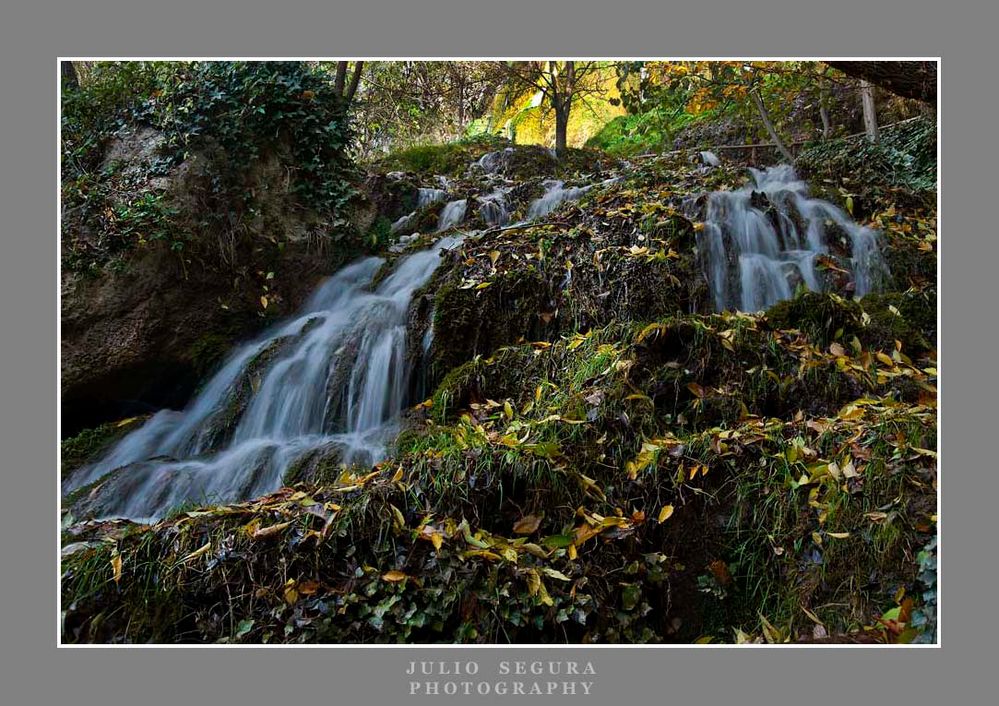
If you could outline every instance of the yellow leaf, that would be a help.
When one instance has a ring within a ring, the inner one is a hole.
[[[200,556],[208,552],[211,548],[211,542],[207,542],[207,543],[198,549],[192,552],[186,556],[181,560],[181,563],[184,563]]]
[[[280,523],[264,528],[260,528],[254,529],[252,536],[253,539],[257,540],[275,536],[283,530],[291,525],[291,521]]]
[[[395,505],[389,504],[389,506],[393,514],[393,518],[395,527],[400,530],[404,529],[406,526],[405,519],[402,513]]]
[[[844,539],[850,536],[850,532],[827,532],[828,536],[838,539]]]
[[[512,420],[514,415],[512,406],[507,399],[504,403],[504,413],[507,418]]]
[[[535,569],[528,569],[525,573],[528,587],[529,595],[532,596],[536,595],[539,591],[542,585],[541,578]]]
[[[567,582],[571,580],[570,578],[561,572],[547,567],[542,567],[541,571],[550,577],[558,580]]]
[[[803,606],[802,607],[803,612],[814,622],[818,625],[824,625],[821,619],[814,613],[807,608]]]
[[[263,294],[260,298],[260,303],[265,310],[268,306],[269,302],[268,298],[264,295]]]
[[[658,522],[661,523],[671,517],[674,512],[674,507],[670,504],[663,507],[660,511],[657,518]]]
[[[864,416],[864,410],[860,407],[852,404],[848,404],[837,415],[839,419],[848,420],[857,419]]]
[[[381,578],[385,581],[392,583],[397,583],[402,581],[409,577],[403,572],[396,570],[391,570],[383,574]]]
[[[495,265],[499,258],[501,253],[497,250],[493,250],[489,252],[489,257],[493,265]]]
[[[498,561],[503,558],[499,554],[486,550],[471,550],[462,555],[464,558],[479,557],[491,560],[492,561]]]
[[[430,537],[431,542],[436,550],[439,551],[443,543],[443,538],[442,534],[438,532],[434,532]]]
[[[119,583],[122,576],[122,558],[120,554],[116,552],[109,561],[114,571],[113,581],[117,584]]]

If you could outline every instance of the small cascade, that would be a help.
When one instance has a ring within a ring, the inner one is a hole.
[[[703,164],[710,167],[716,167],[720,165],[720,161],[717,155],[710,151],[705,150],[699,153],[700,159]]]
[[[459,224],[464,220],[467,208],[467,198],[459,200],[448,202],[442,210],[439,217],[437,231],[445,231]]]
[[[418,192],[418,200],[417,207],[422,208],[433,203],[442,202],[446,199],[447,193],[444,189],[419,187]]]
[[[411,229],[412,225],[415,221],[419,210],[431,204],[444,201],[447,196],[446,189],[420,187],[418,190],[417,201],[417,209],[412,212],[401,217],[391,224],[390,232],[393,234]]]
[[[514,151],[513,147],[509,147],[504,149],[484,154],[474,164],[480,168],[485,174],[495,174],[505,167],[507,161]]]
[[[546,192],[530,205],[527,216],[530,221],[546,215],[566,201],[579,200],[593,185],[565,188],[563,181],[552,180],[545,182]]]
[[[506,195],[503,190],[498,189],[486,196],[479,197],[479,214],[483,221],[489,226],[506,226],[509,222],[509,213],[506,206]]]
[[[75,472],[64,486],[65,493],[107,477],[94,502],[99,517],[123,517],[141,521],[156,520],[181,503],[234,502],[276,490],[290,467],[320,449],[335,452],[344,463],[372,464],[383,458],[387,442],[398,432],[398,417],[409,402],[411,366],[407,356],[407,319],[413,294],[429,280],[440,261],[440,252],[459,241],[449,236],[428,249],[404,257],[374,290],[371,284],[385,263],[381,258],[365,258],[345,268],[322,284],[299,313],[236,351],[184,411],[163,410],[118,443],[98,462]]]
[[[853,222],[847,214],[829,202],[809,196],[806,183],[798,178],[790,166],[780,165],[762,170],[751,169],[752,182],[739,190],[714,192],[708,198],[704,228],[698,234],[698,246],[717,310],[732,309],[759,311],[790,297],[800,282],[813,291],[822,291],[823,283],[815,270],[815,257],[830,254],[831,247],[848,252],[847,260],[853,279],[853,295],[860,297],[878,288],[888,272],[879,249],[877,232]]]

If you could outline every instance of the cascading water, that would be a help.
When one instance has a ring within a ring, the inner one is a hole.
[[[371,284],[385,260],[369,257],[344,268],[320,287],[297,316],[236,351],[184,412],[163,410],[125,438],[93,466],[79,469],[65,484],[66,493],[107,476],[95,505],[99,516],[149,521],[186,502],[230,502],[257,496],[280,487],[284,474],[293,464],[321,448],[336,452],[345,463],[373,464],[384,456],[386,445],[398,430],[398,416],[407,403],[410,378],[406,327],[409,306],[415,292],[428,281],[440,261],[440,252],[458,242],[458,238],[444,238],[431,248],[408,256],[372,291]]]
[[[437,229],[439,231],[447,230],[459,224],[464,220],[467,208],[467,198],[459,200],[448,202],[442,210],[439,217]]]
[[[420,187],[418,190],[418,209],[434,203],[441,202],[446,199],[447,193],[444,189]]]
[[[824,285],[815,270],[815,257],[830,253],[830,245],[849,251],[848,265],[852,274],[854,295],[859,297],[877,289],[888,270],[880,254],[877,232],[853,222],[847,214],[829,202],[809,197],[807,186],[787,164],[761,170],[751,169],[753,182],[738,190],[713,192],[708,198],[704,228],[698,234],[698,248],[702,256],[716,309],[761,310],[790,297],[799,282],[814,291],[822,291]],[[832,230],[843,242],[829,242]]]
[[[418,188],[417,203],[417,210],[401,217],[391,225],[391,232],[394,233],[410,228],[419,210],[420,209],[433,203],[444,201],[447,197],[447,193],[444,189],[420,187]]]
[[[506,206],[506,194],[502,189],[498,189],[486,196],[479,197],[479,210],[480,216],[485,223],[490,226],[506,226],[509,222],[509,213]]]
[[[562,202],[578,200],[584,194],[591,189],[592,185],[581,187],[573,187],[565,188],[563,181],[547,181],[546,186],[546,192],[529,206],[527,217],[530,221],[546,215],[559,206]]]

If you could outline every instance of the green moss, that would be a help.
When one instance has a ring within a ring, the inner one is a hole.
[[[103,453],[109,449],[112,444],[136,428],[145,418],[141,416],[115,422],[109,422],[94,428],[85,430],[73,437],[61,441],[61,466],[63,479],[67,477],[73,471],[90,462],[94,461]]]
[[[767,311],[765,317],[772,327],[779,329],[798,329],[805,333],[816,345],[824,348],[834,341],[841,339],[846,332],[856,332],[862,328],[861,308],[855,303],[832,295],[810,292],[804,292],[791,299],[780,302]]]

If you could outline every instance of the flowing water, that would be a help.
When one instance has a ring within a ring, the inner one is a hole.
[[[739,190],[714,192],[708,198],[704,228],[698,234],[698,248],[702,255],[716,309],[763,310],[779,301],[790,298],[799,283],[814,291],[823,291],[823,282],[815,267],[817,256],[830,254],[832,244],[849,253],[846,263],[851,274],[854,296],[859,297],[877,289],[888,271],[881,256],[877,232],[856,223],[844,212],[829,202],[809,196],[806,183],[798,178],[790,166],[781,165],[763,170],[751,169],[752,182]]]
[[[459,224],[464,220],[467,208],[467,198],[446,203],[440,214],[437,229],[439,231],[447,230]]]
[[[708,151],[700,151],[700,158],[703,164],[712,167],[716,167],[720,165],[720,160],[714,152]]]
[[[486,196],[479,197],[479,212],[483,222],[490,226],[506,226],[509,222],[510,216],[506,204],[506,193],[501,189],[497,189],[490,194]]]
[[[444,201],[447,197],[447,193],[445,189],[420,187],[418,190],[417,203],[417,209],[412,212],[401,217],[391,225],[391,233],[396,233],[410,228],[416,217],[419,210],[420,209],[431,204]]]
[[[441,251],[456,244],[459,238],[443,238],[431,248],[401,259],[390,274],[372,290],[373,280],[385,263],[381,258],[365,258],[347,267],[321,285],[297,316],[276,326],[255,341],[238,348],[184,411],[163,410],[122,440],[99,462],[76,472],[63,489],[68,492],[122,469],[109,477],[99,495],[97,511],[101,517],[123,517],[143,521],[160,518],[172,508],[184,503],[229,502],[255,497],[279,488],[286,471],[307,455],[323,448],[337,453],[344,463],[372,464],[384,457],[387,442],[397,433],[399,415],[409,401],[411,365],[407,355],[407,317],[412,297],[429,279],[440,262]]]
[[[528,220],[533,220],[548,214],[564,202],[577,200],[593,187],[592,185],[566,188],[563,181],[554,180],[546,182],[546,192],[530,205],[527,216]]]

